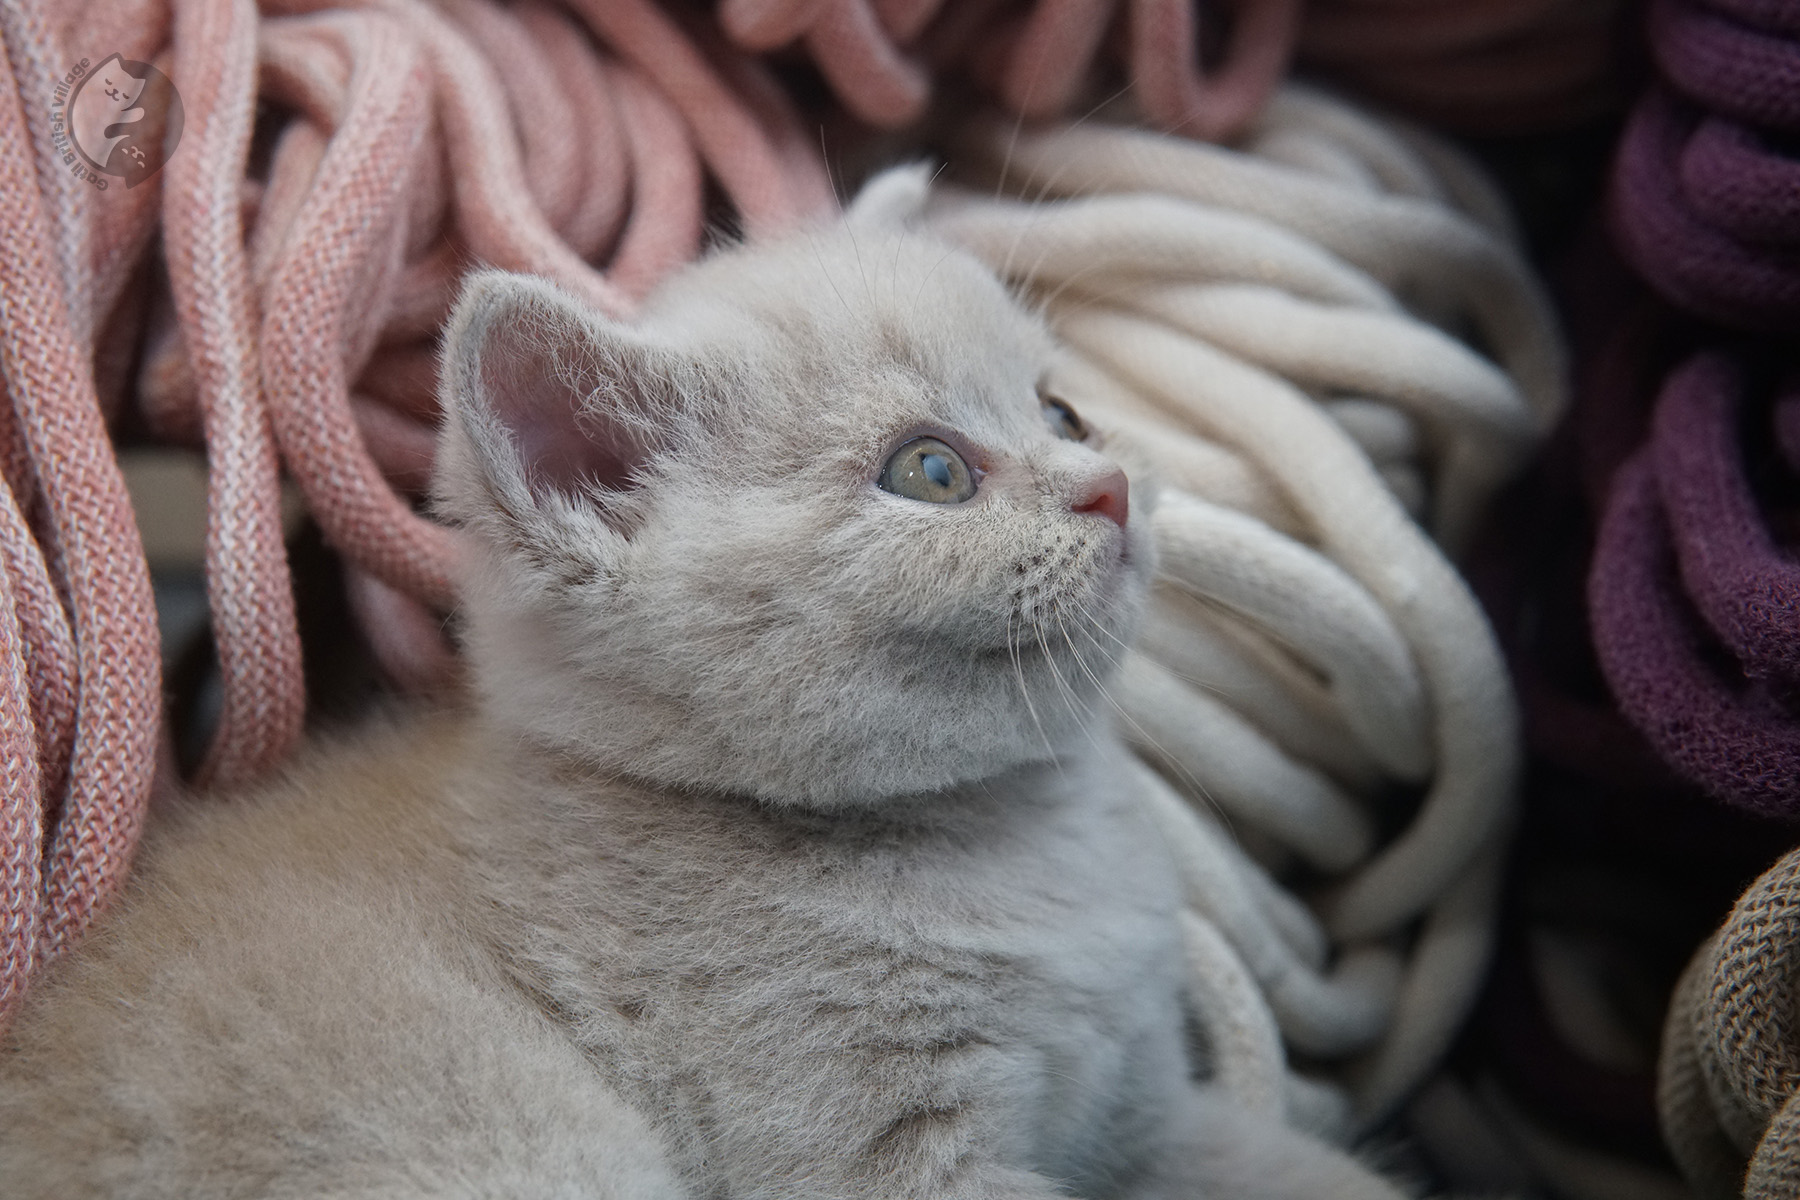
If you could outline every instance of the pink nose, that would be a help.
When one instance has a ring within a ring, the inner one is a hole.
[[[1111,520],[1122,529],[1126,526],[1129,516],[1129,482],[1124,472],[1116,468],[1109,473],[1092,480],[1071,505],[1072,511],[1080,513],[1092,512]]]

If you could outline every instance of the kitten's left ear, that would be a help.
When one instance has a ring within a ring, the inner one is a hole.
[[[930,186],[936,171],[930,164],[921,162],[889,168],[874,176],[863,185],[845,213],[845,219],[851,226],[897,228],[918,219],[928,201]]]
[[[670,438],[683,408],[693,362],[636,328],[614,321],[539,278],[484,271],[468,281],[445,333],[442,398],[445,417],[433,487],[441,514],[476,527],[500,519],[516,531],[555,494],[578,504],[636,487],[643,466]],[[611,520],[614,514],[601,503],[600,515]]]

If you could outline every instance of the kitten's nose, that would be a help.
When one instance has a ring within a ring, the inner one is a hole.
[[[1080,513],[1092,512],[1111,520],[1122,529],[1126,526],[1129,515],[1129,481],[1123,470],[1116,468],[1109,473],[1091,480],[1071,504],[1072,511]]]

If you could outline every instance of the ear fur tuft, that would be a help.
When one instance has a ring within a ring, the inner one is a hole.
[[[517,521],[555,492],[571,500],[631,489],[650,456],[666,442],[682,406],[680,356],[636,329],[606,317],[551,284],[533,277],[490,271],[472,276],[445,333],[443,382],[444,429],[435,489],[443,515],[469,524],[491,514]]]
[[[930,163],[920,162],[889,168],[875,175],[864,184],[846,211],[845,220],[854,227],[874,227],[899,228],[917,219],[927,203],[931,182],[937,170]]]

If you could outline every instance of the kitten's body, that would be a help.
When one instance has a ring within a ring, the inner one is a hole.
[[[1334,1152],[1236,1112],[1192,1083],[1183,1040],[1179,885],[1133,794],[1124,750],[1093,709],[1099,678],[1130,631],[1148,579],[1148,541],[1125,514],[1122,476],[1094,451],[1048,433],[1034,393],[1049,344],[984,271],[944,248],[866,229],[720,259],[669,291],[637,332],[596,321],[539,285],[490,280],[466,301],[446,352],[450,413],[439,495],[474,540],[466,593],[477,712],[418,719],[321,753],[254,797],[194,809],[154,833],[127,902],[35,993],[0,1069],[0,1191],[9,1196],[334,1196],[1023,1198],[1388,1197],[1394,1193]],[[983,481],[964,503],[923,502],[874,485],[883,463],[924,435],[956,446]]]
[[[1066,765],[1023,768],[979,787],[907,801],[879,813],[822,815],[695,796],[673,813],[663,794],[611,788],[603,806],[577,788],[544,787],[529,840],[491,824],[479,856],[514,908],[499,937],[519,959],[518,971],[639,1111],[653,1113],[697,1195],[722,1197],[808,1194],[835,1196],[1012,1194],[1000,1171],[1028,1166],[1090,1195],[1103,1195],[1146,1159],[1164,1117],[1148,1102],[1177,1092],[1187,1071],[1180,1036],[1176,883],[1145,815],[1121,785],[1129,770],[1096,754]]]

